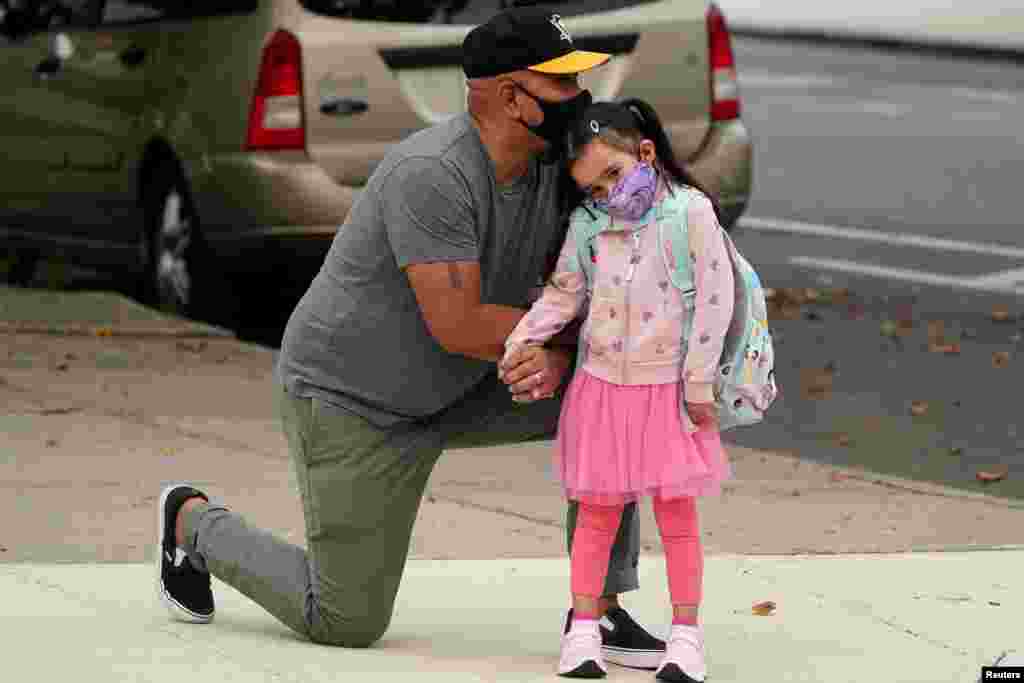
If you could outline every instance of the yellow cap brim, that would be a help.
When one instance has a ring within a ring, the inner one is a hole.
[[[583,72],[604,64],[612,57],[608,54],[577,50],[561,57],[528,67],[528,70],[548,74],[571,74]]]

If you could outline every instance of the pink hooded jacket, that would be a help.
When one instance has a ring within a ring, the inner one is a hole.
[[[685,297],[672,283],[660,252],[658,223],[643,224],[613,219],[592,243],[593,283],[586,283],[584,273],[572,267],[577,259],[577,248],[571,230],[563,247],[554,273],[540,296],[506,341],[506,357],[518,345],[542,345],[589,306],[580,339],[581,368],[594,376],[615,384],[630,385],[673,383],[682,380],[685,400],[697,403],[714,401],[713,382],[733,312],[734,288],[732,268],[717,218],[707,197],[692,188],[674,187],[673,192],[692,192],[686,213],[690,254],[665,254],[669,265],[676,258],[692,259],[695,293]],[[692,325],[688,352],[683,359],[682,342],[683,325]],[[667,188],[661,187],[655,201],[663,201]]]

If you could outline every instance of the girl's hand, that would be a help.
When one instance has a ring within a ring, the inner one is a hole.
[[[718,428],[718,409],[716,404],[712,402],[708,403],[693,403],[687,401],[685,404],[687,412],[696,427],[702,430],[713,430]]]
[[[498,365],[499,378],[508,386],[515,402],[528,403],[544,398],[551,398],[562,382],[572,357],[564,351],[536,346],[522,346],[511,351]]]

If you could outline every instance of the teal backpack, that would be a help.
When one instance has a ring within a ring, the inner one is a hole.
[[[714,392],[719,414],[720,431],[760,423],[778,393],[774,375],[774,355],[772,339],[768,324],[766,300],[763,287],[755,270],[736,248],[728,233],[723,230],[722,234],[730,257],[735,283],[735,297],[732,321],[726,336],[714,384]],[[673,266],[669,266],[666,247],[671,247],[671,254],[689,254],[689,246],[686,220],[688,204],[694,190],[675,186],[673,194],[651,209],[646,219],[657,223],[662,256],[672,282],[684,296],[685,305],[692,311],[696,292],[688,258],[675,258]],[[611,221],[606,214],[580,209],[572,216],[570,227],[577,246],[577,261],[586,278],[589,293],[592,281],[591,244]],[[683,350],[687,348],[690,330],[683,331]],[[577,368],[582,361],[583,354],[578,354]]]

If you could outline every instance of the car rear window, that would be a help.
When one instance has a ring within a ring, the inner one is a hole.
[[[333,17],[396,22],[475,25],[486,21],[504,8],[516,6],[542,5],[550,7],[564,17],[615,10],[648,3],[656,0],[512,0],[424,0],[416,3],[405,0],[298,0],[306,9],[312,12]]]

